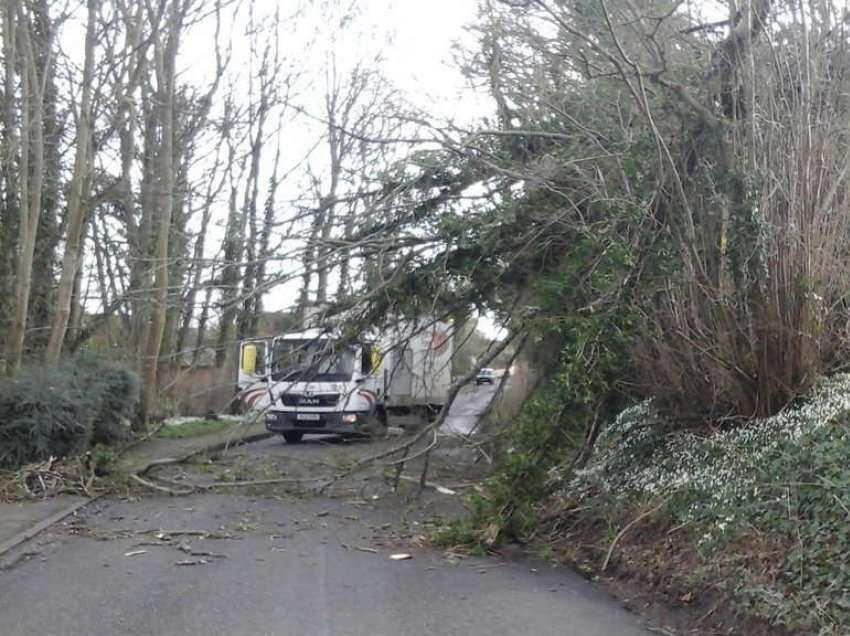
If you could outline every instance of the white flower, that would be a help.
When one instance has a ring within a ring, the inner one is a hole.
[[[756,481],[758,470],[768,455],[828,425],[850,409],[850,375],[839,375],[824,381],[805,404],[739,428],[704,437],[684,432],[666,435],[661,417],[648,401],[624,410],[600,436],[593,458],[583,470],[576,472],[562,488],[580,495],[601,488],[614,498],[627,499],[674,493],[696,493],[700,503],[684,509],[685,520],[713,521],[721,533],[735,521],[734,507],[744,500],[757,500],[762,493]]]

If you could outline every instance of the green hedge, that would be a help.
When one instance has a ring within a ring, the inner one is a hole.
[[[126,367],[116,364],[88,360],[80,364],[85,384],[96,398],[96,404],[92,426],[92,438],[93,443],[111,444],[128,438],[130,432],[126,422],[136,416],[139,404],[141,387],[138,376]]]
[[[130,435],[126,420],[137,410],[139,397],[139,383],[134,373],[120,366],[102,363],[92,359],[77,358],[53,367],[33,366],[24,368],[13,378],[0,380],[0,469],[14,469],[25,463],[44,460],[51,456],[61,457],[81,452],[94,443],[112,443]]]

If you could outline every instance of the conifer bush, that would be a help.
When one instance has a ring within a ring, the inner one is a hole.
[[[48,367],[34,365],[23,369],[13,378],[0,379],[0,469],[14,469],[25,463],[44,460],[51,456],[61,457],[81,452],[94,443],[112,443],[128,435],[126,420],[138,407],[139,385],[136,376],[130,371],[117,365],[105,364],[92,360],[75,359],[56,366]]]
[[[95,361],[90,363],[84,372],[86,383],[97,399],[97,406],[92,424],[92,439],[93,443],[110,444],[127,439],[130,434],[129,420],[135,416],[139,404],[141,389],[138,376],[128,368],[114,363],[102,363]]]

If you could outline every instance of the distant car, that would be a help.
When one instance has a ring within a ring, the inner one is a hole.
[[[482,368],[478,373],[475,379],[476,385],[487,384],[494,384],[494,370],[490,368]]]

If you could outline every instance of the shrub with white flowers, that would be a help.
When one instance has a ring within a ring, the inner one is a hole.
[[[790,629],[792,633],[836,636],[850,634],[850,567],[845,566],[850,549],[850,374],[841,374],[821,381],[808,395],[774,416],[709,433],[689,432],[674,426],[648,401],[624,410],[600,436],[590,462],[583,470],[572,473],[563,468],[550,471],[550,485],[560,486],[563,496],[583,501],[577,509],[618,513],[644,501],[664,501],[663,514],[678,527],[687,526],[702,558],[701,573],[687,573],[713,586],[725,586],[731,600]],[[747,537],[755,537],[773,546],[769,553],[751,554]],[[668,547],[660,541],[659,551]]]
[[[732,525],[745,502],[776,495],[763,481],[763,462],[789,445],[797,444],[806,436],[821,430],[850,412],[850,375],[842,374],[823,381],[803,404],[790,407],[777,415],[709,435],[673,431],[649,402],[643,402],[624,411],[601,435],[593,457],[587,467],[570,478],[565,487],[573,494],[586,495],[600,491],[622,500],[677,495],[687,506],[677,506],[677,514],[685,521],[710,521],[721,532]]]

